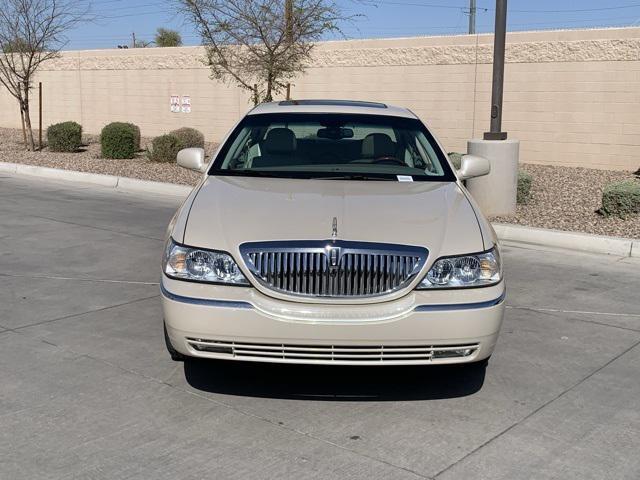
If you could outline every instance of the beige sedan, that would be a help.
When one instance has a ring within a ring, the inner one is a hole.
[[[165,249],[161,287],[167,348],[175,360],[194,357],[267,362],[350,365],[400,365],[486,362],[494,348],[503,318],[505,287],[496,235],[460,181],[489,173],[488,160],[465,155],[460,170],[454,171],[440,143],[411,111],[378,103],[310,100],[264,104],[253,109],[236,125],[208,164],[201,149],[182,150],[177,158],[180,165],[202,172],[202,178],[170,222]]]

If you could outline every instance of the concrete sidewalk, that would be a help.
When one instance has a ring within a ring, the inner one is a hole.
[[[146,193],[131,193],[102,187],[0,175],[0,436],[0,478],[185,479],[425,479],[640,479],[640,314],[639,259],[504,247],[508,283],[507,314],[498,346],[486,372],[457,368],[338,368],[277,366],[195,361],[184,364],[171,362],[164,349],[158,285],[163,232],[180,199]]]

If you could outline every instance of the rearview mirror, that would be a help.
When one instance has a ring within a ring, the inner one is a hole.
[[[206,167],[205,160],[205,153],[204,149],[200,148],[187,148],[179,151],[177,155],[177,162],[179,166],[192,170],[200,172],[204,172]]]
[[[486,158],[474,155],[464,155],[461,159],[461,166],[457,173],[459,180],[465,180],[486,175],[490,173],[490,162]]]
[[[354,137],[354,133],[353,129],[348,128],[334,127],[329,127],[317,130],[317,137],[319,138],[337,140]]]

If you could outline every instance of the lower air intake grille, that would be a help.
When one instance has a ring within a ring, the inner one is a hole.
[[[356,364],[371,364],[378,363],[393,364],[428,363],[442,359],[461,358],[473,356],[479,348],[479,344],[412,346],[374,345],[352,346],[323,345],[275,344],[244,343],[195,338],[187,338],[187,342],[194,350],[246,360],[293,363],[325,363]]]

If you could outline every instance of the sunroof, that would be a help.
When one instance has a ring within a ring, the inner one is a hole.
[[[296,106],[300,105],[307,106],[339,106],[358,107],[379,108],[383,109],[388,107],[382,103],[361,101],[339,100],[288,100],[279,102],[279,106]]]

